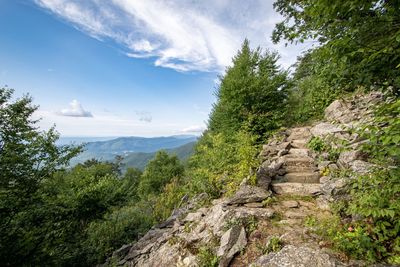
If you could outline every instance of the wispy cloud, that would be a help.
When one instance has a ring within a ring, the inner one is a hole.
[[[181,130],[180,132],[183,133],[191,133],[195,134],[202,133],[206,128],[205,126],[197,125],[192,125],[194,126],[190,126]]]
[[[145,122],[150,123],[152,120],[153,119],[151,113],[146,111],[136,111],[137,116],[139,116],[139,120]]]
[[[85,110],[80,103],[76,100],[71,100],[73,101],[69,104],[69,108],[63,109],[62,110],[57,112],[58,115],[72,117],[93,117],[93,114],[92,116],[91,112]]]
[[[276,49],[282,54],[281,63],[287,66],[293,63],[301,48],[285,47],[281,45],[272,45],[269,38],[274,25],[281,18],[272,9],[272,0],[231,1],[225,0],[212,0],[196,1],[176,0],[172,1],[164,0],[148,0],[144,1],[126,0],[101,1],[95,0],[79,1],[75,0],[35,0],[37,4],[68,21],[77,28],[100,40],[111,39],[122,45],[127,56],[138,58],[154,57],[154,65],[170,68],[180,71],[220,71],[230,64],[232,57],[240,47],[241,42],[247,37],[255,45]]]
[[[119,116],[112,114],[97,115],[93,117],[83,117],[79,118],[67,116],[59,116],[54,112],[47,110],[39,109],[33,115],[35,119],[41,119],[38,124],[42,130],[47,130],[56,124],[56,129],[64,136],[150,136],[164,136],[176,134],[176,129],[180,129],[182,125],[166,123],[160,121],[153,125],[148,123],[138,121],[137,119]]]

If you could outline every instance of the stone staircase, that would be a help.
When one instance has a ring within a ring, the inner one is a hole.
[[[310,195],[312,196],[318,194],[320,191],[320,186],[319,182],[320,176],[315,160],[311,156],[311,151],[306,146],[312,135],[310,131],[310,127],[302,127],[298,128],[293,128],[285,141],[289,143],[287,151],[279,159],[282,163],[280,175],[273,177],[271,186],[274,192],[278,194]]]

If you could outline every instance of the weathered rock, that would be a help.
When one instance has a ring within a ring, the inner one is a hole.
[[[311,137],[310,128],[311,127],[302,127],[298,128],[294,128],[290,130],[290,134],[287,138],[287,141],[292,141],[298,139],[307,139]]]
[[[260,188],[268,189],[271,182],[272,178],[273,177],[277,175],[282,165],[282,161],[275,161],[271,162],[265,161],[260,167],[257,172],[256,174],[257,180],[257,186],[262,187]]]
[[[329,211],[330,209],[329,202],[326,198],[325,196],[319,196],[316,200],[317,205],[319,209]]]
[[[278,149],[283,150],[289,150],[291,147],[291,143],[289,142],[283,142],[281,143],[280,143],[277,145]]]
[[[297,201],[293,200],[285,200],[287,201],[282,201],[281,203],[284,207],[289,208],[297,208],[299,207],[299,203]]]
[[[292,141],[291,142],[291,146],[294,148],[306,149],[307,148],[307,144],[309,140],[310,139],[297,139]]]
[[[225,204],[221,203],[211,207],[208,213],[203,217],[202,222],[207,226],[208,226],[211,231],[214,235],[221,236],[223,232],[224,226],[225,228],[225,223],[228,219],[232,217],[233,212],[232,211],[228,209],[229,210],[223,209]]]
[[[361,174],[365,174],[370,172],[371,168],[375,167],[374,166],[373,164],[360,160],[355,160],[349,164],[350,169],[355,172]]]
[[[271,196],[271,192],[259,187],[247,185],[243,185],[245,186],[240,187],[238,191],[229,199],[226,202],[227,205],[243,204],[247,203],[256,202],[260,202]]]
[[[197,267],[198,265],[196,258],[194,255],[190,255],[183,258],[181,257],[178,258],[178,262],[176,263],[176,267]]]
[[[289,155],[287,155],[282,158],[283,165],[282,163],[282,169],[284,169],[288,172],[298,172],[313,171],[317,169],[316,166],[314,159],[310,157],[293,157]]]
[[[191,222],[200,220],[204,215],[202,212],[194,212],[192,213],[188,213],[187,215],[183,221],[186,222]]]
[[[312,196],[317,195],[321,193],[320,184],[316,184],[308,183],[307,184],[301,183],[273,183],[272,186],[273,191],[278,194],[287,195],[285,194],[301,195]]]
[[[267,219],[271,218],[275,215],[275,211],[273,209],[269,208],[251,208],[243,206],[239,206],[241,207],[236,207],[230,212],[233,212],[233,216],[230,218],[238,218],[236,219],[254,217],[261,219]]]
[[[220,246],[217,253],[217,256],[221,257],[219,267],[227,267],[234,256],[236,254],[245,248],[247,244],[246,233],[244,227],[239,225],[235,225],[222,235],[220,242]]]
[[[343,151],[339,156],[338,163],[341,167],[345,167],[346,168],[350,166],[350,163],[356,160],[365,158],[364,157],[364,155],[361,151],[357,150],[353,150],[349,151]]]
[[[309,149],[291,148],[288,152],[288,154],[292,155],[301,156],[307,157],[310,156],[310,151]]]
[[[321,184],[321,190],[325,196],[329,199],[334,199],[338,196],[344,194],[346,189],[347,181],[344,177],[339,179],[328,179],[322,183]]]
[[[314,209],[316,205],[312,202],[308,201],[304,201],[300,200],[298,201],[300,205],[301,206],[306,207],[312,209]]]
[[[245,207],[254,208],[263,208],[264,205],[262,203],[258,202],[251,202],[253,203],[248,203],[244,204]]]
[[[303,219],[301,218],[286,218],[288,219],[280,220],[278,223],[282,225],[298,225],[302,223]]]
[[[274,267],[306,267],[310,266],[317,267],[333,267],[344,266],[331,256],[318,248],[312,248],[304,245],[300,246],[287,245],[283,249],[276,253],[271,253],[267,255],[261,256],[253,265],[257,266]]]
[[[189,200],[189,198],[186,194],[184,197],[183,196],[179,205],[181,208],[174,209],[170,217],[171,218],[179,218],[183,216],[191,210],[193,209],[208,198],[208,194],[206,193],[202,193],[198,195]]]
[[[339,169],[340,168],[336,165],[338,164],[331,163],[333,164],[329,164],[328,167],[329,171],[333,172],[334,171]]]
[[[284,216],[287,218],[291,219],[295,219],[304,218],[308,216],[309,214],[307,212],[299,210],[294,211],[292,210],[286,210],[288,211],[284,212]]]
[[[329,121],[335,121],[339,123],[346,124],[359,124],[359,122],[367,122],[372,115],[371,108],[378,103],[383,101],[383,94],[380,92],[372,92],[365,95],[357,95],[353,97],[353,100],[336,100],[327,107],[325,111],[325,118]]]
[[[282,149],[281,151],[280,149],[277,155],[279,157],[283,156],[284,155],[288,154],[289,151],[285,149]]]
[[[304,238],[304,236],[302,232],[298,229],[288,229],[288,231],[279,237],[280,241],[284,244],[291,244],[295,243],[299,241],[299,238]],[[287,221],[292,223],[292,225],[296,225],[303,224],[303,219],[288,219]]]
[[[325,160],[318,163],[318,169],[321,170],[326,169],[324,168],[328,167],[328,165],[332,163],[332,162],[328,160]]]
[[[287,174],[283,176],[283,178],[286,182],[297,183],[319,183],[320,177],[320,176],[319,172],[297,172],[295,173],[287,173]]]
[[[118,258],[124,257],[129,251],[131,249],[132,245],[128,244],[124,245],[120,248],[117,250],[113,252],[113,257]]]
[[[340,133],[344,132],[344,130],[335,125],[328,123],[322,122],[324,123],[320,123],[315,126],[310,130],[311,132],[314,136],[323,137],[329,135],[335,135],[336,133]]]
[[[275,142],[265,145],[263,145],[263,148],[259,156],[264,160],[272,158],[274,156],[278,155],[280,151],[285,151],[289,150],[290,146],[291,146],[290,142],[283,142],[277,143],[279,142]]]
[[[326,176],[322,176],[320,179],[320,183],[323,184],[328,182],[331,178],[332,177]]]
[[[165,245],[159,247],[158,249],[153,251],[151,257],[143,257],[139,258],[137,262],[133,266],[153,267],[160,266],[175,266],[177,261],[178,261],[180,254],[180,249],[178,244],[172,245],[172,246],[167,243],[163,244]]]
[[[335,121],[345,123],[352,121],[354,118],[350,115],[352,114],[347,115],[348,106],[345,101],[341,100],[334,100],[325,110],[325,119],[329,121]]]
[[[172,216],[170,217],[165,221],[152,227],[153,229],[157,228],[161,229],[166,228],[172,228],[174,225],[177,219],[177,216]]]

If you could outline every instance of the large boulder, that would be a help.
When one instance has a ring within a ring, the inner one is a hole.
[[[225,204],[230,205],[237,205],[254,202],[260,202],[271,196],[272,194],[271,192],[259,187],[255,186],[248,185],[244,185],[239,188],[239,189],[235,194],[234,196],[233,196],[225,202]]]
[[[281,169],[283,162],[281,161],[272,161],[274,162],[265,161],[259,168],[257,171],[256,175],[257,179],[257,186],[262,187],[260,188],[268,189],[272,180],[272,178],[279,174],[279,170]]]
[[[325,110],[325,119],[329,121],[334,121],[338,123],[346,124],[355,126],[369,121],[373,114],[372,110],[375,105],[383,101],[383,94],[380,92],[370,92],[369,94],[363,95],[355,95],[352,99],[342,100],[336,100],[331,103]]]
[[[235,255],[246,247],[247,243],[246,234],[244,227],[240,225],[235,225],[222,235],[220,242],[220,246],[218,250],[217,255],[220,259],[219,267],[227,267]]]
[[[310,266],[317,267],[332,267],[345,266],[329,255],[318,248],[312,248],[305,245],[299,246],[288,245],[278,252],[274,253],[270,253],[266,255],[262,256],[255,262],[249,266],[282,267],[306,267]]]
[[[334,135],[342,133],[346,132],[345,131],[339,127],[330,123],[328,123],[322,122],[324,123],[320,123],[315,126],[310,130],[313,135],[316,136],[320,137],[324,137],[328,135]]]
[[[259,155],[262,160],[265,160],[270,159],[275,156],[281,151],[286,151],[290,149],[291,143],[282,141],[282,142],[273,141],[268,144],[264,145],[263,146],[262,150]]]
[[[346,102],[342,100],[334,100],[325,110],[325,119],[329,121],[335,121],[341,123],[347,123],[353,121],[355,118],[354,112],[351,112],[353,108],[351,104]]]
[[[328,200],[333,200],[338,196],[344,194],[346,189],[347,181],[345,178],[336,179],[330,178],[327,179],[321,179],[321,187],[320,185],[321,190]]]
[[[351,163],[356,160],[363,159],[365,158],[365,155],[359,150],[353,150],[349,151],[345,151],[341,153],[340,153],[338,161],[339,166],[346,168],[350,167]]]

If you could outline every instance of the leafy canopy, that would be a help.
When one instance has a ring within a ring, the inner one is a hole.
[[[216,92],[217,100],[209,119],[209,129],[211,132],[222,133],[228,135],[241,129],[260,138],[264,137],[267,133],[279,127],[282,119],[282,111],[285,105],[287,82],[287,73],[279,69],[277,64],[278,54],[267,51],[265,53],[259,48],[252,50],[247,39],[246,39],[237,55],[233,58],[233,62],[232,66],[228,67],[224,76],[220,78],[221,82],[219,87]]]
[[[400,84],[400,2],[395,0],[384,1],[370,0],[353,0],[339,1],[317,0],[313,1],[305,0],[277,0],[274,4],[275,9],[284,16],[284,20],[276,25],[271,39],[276,43],[285,38],[289,42],[303,42],[310,39],[318,40],[322,46],[328,48],[323,56],[333,64],[342,67],[331,70],[339,75],[338,86],[351,89],[361,85],[366,87],[377,86],[385,84],[393,86],[399,91]]]

